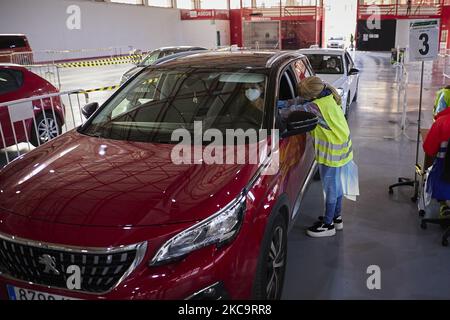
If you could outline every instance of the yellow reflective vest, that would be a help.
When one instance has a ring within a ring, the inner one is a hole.
[[[319,124],[312,132],[315,142],[316,161],[321,164],[331,167],[342,167],[353,159],[352,142],[350,138],[350,131],[346,120],[341,108],[334,99],[335,98],[331,94],[325,97],[317,99],[313,101],[319,108],[322,115],[328,127],[327,129]]]

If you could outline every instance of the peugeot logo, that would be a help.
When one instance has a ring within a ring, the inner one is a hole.
[[[48,274],[48,273],[52,272],[57,275],[61,275],[60,274],[59,270],[56,269],[56,261],[55,257],[53,257],[47,254],[44,254],[39,257],[39,263],[44,265],[45,267],[44,271],[43,272]]]

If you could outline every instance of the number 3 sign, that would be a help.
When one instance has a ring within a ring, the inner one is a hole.
[[[428,21],[412,22],[410,25],[409,50],[409,61],[428,61],[436,59],[438,55],[439,43],[439,28],[437,20],[430,20]]]

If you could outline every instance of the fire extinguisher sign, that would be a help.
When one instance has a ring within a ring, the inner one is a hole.
[[[439,26],[437,20],[429,20],[427,21],[410,22],[410,26],[409,49],[409,61],[431,61],[436,59],[438,55],[439,51]]]

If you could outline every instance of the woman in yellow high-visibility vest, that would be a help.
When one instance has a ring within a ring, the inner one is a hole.
[[[318,164],[325,198],[325,213],[323,217],[319,217],[319,221],[307,230],[308,235],[314,237],[323,237],[336,235],[336,230],[343,230],[343,221],[341,216],[342,202],[344,194],[342,182],[342,171],[345,166],[351,162],[353,158],[352,143],[350,136],[350,131],[341,106],[341,98],[336,89],[330,85],[324,83],[319,77],[309,77],[304,79],[299,83],[298,90],[300,97],[294,102],[284,102],[280,101],[278,104],[282,118],[286,118],[290,112],[297,110],[312,112],[318,116],[319,120],[319,124],[311,133],[314,138],[315,150],[315,157]]]

